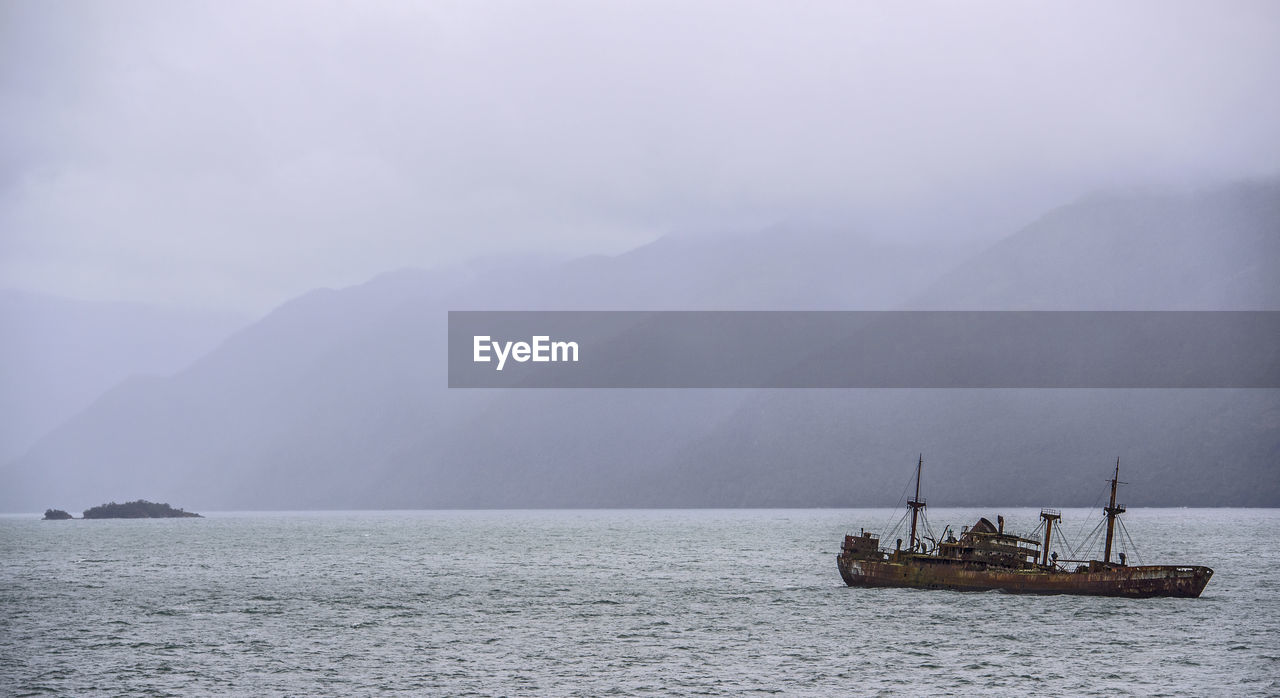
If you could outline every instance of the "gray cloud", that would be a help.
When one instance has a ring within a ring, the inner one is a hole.
[[[90,298],[122,298],[260,310],[312,286],[354,283],[390,267],[452,263],[476,255],[528,251],[572,254],[619,251],[669,231],[760,226],[777,220],[819,216],[847,221],[874,234],[995,238],[1046,208],[1096,188],[1133,184],[1179,185],[1274,173],[1280,161],[1280,94],[1280,8],[1273,3],[1076,3],[1055,7],[1027,4],[725,3],[79,3],[9,2],[0,7],[0,156],[0,284]]]

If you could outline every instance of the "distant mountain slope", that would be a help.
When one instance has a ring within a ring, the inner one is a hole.
[[[1052,211],[1014,235],[999,242],[938,280],[931,288],[908,305],[923,308],[989,310],[1280,310],[1280,177],[1183,194],[1098,194]]]
[[[624,255],[476,270],[402,270],[349,289],[315,291],[289,302],[173,378],[133,380],[106,393],[92,407],[64,424],[11,468],[13,506],[30,507],[47,499],[70,503],[138,495],[180,500],[199,508],[472,505],[478,502],[574,504],[585,490],[615,503],[628,501],[630,475],[600,465],[625,456],[634,469],[660,466],[662,454],[695,437],[739,401],[736,395],[564,393],[557,391],[512,395],[446,389],[444,333],[447,310],[465,308],[701,308],[793,307],[902,302],[961,257],[961,249],[900,247],[866,243],[837,232],[776,231],[738,237],[690,236],[664,239]],[[652,429],[661,429],[666,438],[655,444]]]
[[[1179,196],[1095,197],[1057,210],[1007,240],[966,259],[962,251],[873,244],[839,231],[803,231],[780,227],[750,235],[670,237],[620,256],[467,270],[398,272],[346,290],[313,292],[286,304],[176,376],[122,384],[51,434],[8,470],[0,508],[39,511],[53,503],[74,506],[142,494],[202,509],[425,506],[795,506],[893,503],[899,476],[921,450],[937,469],[937,496],[949,503],[1089,504],[1099,475],[1118,454],[1129,464],[1135,504],[1280,505],[1280,405],[1274,391],[450,391],[445,386],[445,311],[472,308],[1083,308],[1273,308],[1277,182]]]
[[[178,311],[139,304],[79,301],[10,290],[0,292],[0,322],[5,340],[0,345],[0,462],[14,457],[31,446],[35,440],[89,404],[107,389],[133,374],[166,374],[178,371],[209,350],[246,321],[224,314]]]
[[[1123,501],[1134,506],[1276,506],[1280,504],[1280,400],[1274,390],[898,390],[894,391],[779,391],[754,397],[738,411],[676,457],[654,479],[653,493],[645,501],[679,505],[764,506],[866,506],[894,504],[919,452],[926,458],[925,491],[930,502],[942,506],[1000,505],[1085,506],[1092,504],[1108,466],[1121,456],[1128,484]]]
[[[731,417],[671,461],[652,500],[693,504],[708,490],[724,505],[874,504],[894,495],[883,489],[924,450],[944,502],[955,503],[1087,504],[1095,481],[1117,455],[1128,462],[1133,504],[1280,506],[1280,390],[963,390],[951,391],[897,391],[782,391],[754,395]],[[1056,210],[961,265],[905,305],[911,308],[1000,310],[1009,309],[1280,309],[1280,178],[1179,195],[1095,196]]]

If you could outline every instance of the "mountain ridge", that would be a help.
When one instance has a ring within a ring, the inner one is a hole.
[[[841,506],[886,503],[882,489],[918,451],[964,475],[951,489],[958,507],[995,494],[1012,503],[1045,503],[1054,496],[1078,503],[1094,462],[1105,465],[1117,455],[1148,463],[1132,475],[1135,503],[1280,505],[1280,485],[1256,485],[1280,460],[1280,401],[1269,391],[448,391],[443,350],[446,311],[465,308],[716,309],[894,309],[1015,307],[1108,309],[1161,302],[1168,307],[1273,303],[1280,256],[1265,256],[1275,243],[1280,186],[1270,181],[1187,195],[1083,201],[1060,208],[977,254],[952,249],[918,261],[915,248],[874,243],[832,229],[796,236],[785,225],[741,238],[665,238],[622,255],[476,270],[399,270],[346,289],[313,291],[285,304],[173,377],[119,387],[45,438],[9,470],[20,491],[0,506],[26,508],[48,501],[97,500],[151,484],[147,491],[203,509],[587,506]],[[1161,228],[1180,243],[1150,254],[1151,228]],[[1254,487],[1230,485],[1243,478],[1201,478],[1214,469],[1253,475]],[[1132,277],[1120,285],[1089,284],[1126,268]],[[1145,291],[1123,300],[1144,278],[1163,289],[1159,298]],[[1246,284],[1212,285],[1235,274],[1248,277]],[[1206,265],[1203,249],[1223,244]]]

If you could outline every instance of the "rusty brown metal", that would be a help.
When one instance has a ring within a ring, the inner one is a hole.
[[[1056,510],[1044,509],[1040,514],[1045,523],[1044,543],[1004,532],[1003,517],[998,517],[999,527],[984,518],[962,532],[959,539],[949,538],[928,552],[916,550],[915,516],[924,505],[919,496],[920,457],[917,473],[917,496],[909,504],[913,513],[911,549],[901,550],[901,538],[897,550],[881,550],[878,537],[863,530],[858,536],[846,535],[836,560],[843,580],[851,587],[902,587],[972,591],[1000,590],[1012,593],[1100,595],[1126,597],[1198,597],[1213,576],[1213,570],[1204,566],[1170,565],[1130,566],[1109,561],[1115,520],[1126,509],[1115,504],[1119,462],[1111,482],[1111,500],[1105,509],[1108,527],[1104,559],[1084,562],[1071,570],[1058,566],[1064,562],[1080,562],[1054,559],[1051,565],[1049,555],[1053,526],[1062,517]]]
[[[986,563],[964,561],[925,555],[902,554],[901,559],[874,560],[843,554],[837,557],[840,573],[846,584],[852,587],[907,587],[925,589],[946,589],[958,591],[982,591],[999,590],[1012,593],[1097,595],[1140,598],[1151,597],[1198,597],[1214,574],[1212,569],[1202,566],[1123,566],[1098,563],[1083,565],[1076,571],[1037,569],[998,569]]]
[[[1061,518],[1060,511],[1049,509],[1042,509],[1040,516],[1045,525],[1045,534],[1042,554],[1041,565],[1045,566],[1049,566],[1049,560],[1053,523]]]

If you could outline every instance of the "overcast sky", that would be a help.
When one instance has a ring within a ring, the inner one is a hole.
[[[785,219],[825,218],[875,235],[997,237],[1045,209],[1101,187],[1193,183],[1280,172],[1280,2],[1113,3],[601,2],[60,2],[4,0],[0,16],[0,286],[85,298],[142,300],[259,313],[308,288],[356,283],[387,269],[452,263],[482,255],[532,252],[559,255],[622,251],[667,232],[761,226]]]

